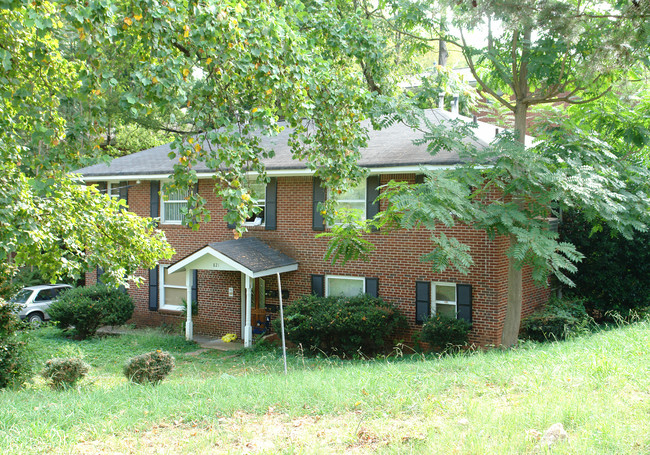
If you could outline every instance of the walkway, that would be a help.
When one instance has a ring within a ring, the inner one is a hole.
[[[223,351],[228,351],[239,350],[244,348],[243,342],[239,339],[235,341],[231,342],[225,342],[220,339],[222,338],[215,338],[207,336],[201,335],[194,335],[193,340],[200,345],[203,349],[215,349]]]
[[[223,351],[231,351],[243,349],[243,342],[239,339],[235,341],[226,343],[227,342],[222,341],[220,337],[213,337],[201,335],[195,335],[193,339],[202,349],[195,353],[203,352],[209,349],[213,349]],[[104,326],[97,330],[97,334],[120,334],[137,333],[140,329],[133,329],[122,327]]]

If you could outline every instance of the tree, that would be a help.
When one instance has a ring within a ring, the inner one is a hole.
[[[132,271],[137,258],[146,266],[171,253],[152,226],[123,213],[118,224],[109,223],[119,206],[104,197],[102,206],[93,190],[80,193],[64,171],[106,157],[100,143],[111,131],[112,106],[118,105],[123,119],[147,124],[153,115],[162,128],[177,134],[172,155],[177,158],[172,187],[191,187],[198,180],[192,166],[200,159],[215,171],[216,189],[228,211],[227,221],[236,223],[235,237],[244,231],[243,223],[253,209],[248,182],[250,177],[267,180],[261,159],[274,153],[259,147],[259,136],[278,134],[280,118],[293,127],[292,143],[295,159],[304,160],[333,189],[343,189],[365,174],[355,163],[366,137],[361,123],[381,96],[390,97],[391,85],[382,57],[388,46],[383,36],[373,31],[373,24],[365,10],[346,0],[324,3],[294,0],[286,2],[196,1],[118,0],[81,2],[65,0],[32,4],[24,0],[3,1],[1,60],[8,73],[3,86],[4,102],[11,108],[0,126],[6,126],[3,153],[11,211],[39,220],[22,226],[19,218],[6,213],[7,240],[4,254],[24,264],[44,248],[55,279],[60,273],[77,273],[87,267],[102,266],[112,280]],[[120,235],[108,235],[100,229],[131,229],[148,238],[143,245],[129,245],[121,250],[140,252],[117,264],[108,264],[108,251],[128,238]],[[210,218],[201,196],[191,195],[185,217],[193,227]],[[57,213],[56,223],[48,220]],[[57,204],[66,210],[56,212]]]
[[[640,2],[553,1],[528,0],[523,2],[482,2],[480,7],[474,2],[463,2],[455,10],[463,52],[481,91],[489,95],[510,110],[514,116],[514,127],[520,143],[524,144],[529,110],[532,106],[562,102],[570,104],[584,104],[596,100],[611,90],[613,82],[624,75],[628,68],[643,58],[647,58],[650,5]],[[508,287],[509,291],[508,306],[502,340],[503,344],[510,345],[516,342],[521,318],[521,268],[516,258],[511,255]],[[479,50],[467,42],[463,28],[473,28],[487,21],[488,30],[487,45]],[[516,238],[511,237],[512,253],[518,247]],[[498,22],[502,28],[499,34],[491,22]],[[479,75],[479,67],[486,70],[486,76]],[[618,224],[615,218],[611,223]]]
[[[259,135],[275,135],[280,129],[278,122],[281,118],[293,128],[291,143],[295,158],[306,162],[331,188],[343,188],[364,174],[356,164],[359,147],[365,144],[366,135],[360,121],[366,118],[377,96],[389,92],[380,58],[384,44],[361,9],[346,1],[326,3],[293,1],[283,2],[164,2],[142,0],[135,2],[90,2],[87,8],[68,10],[72,27],[78,31],[79,53],[85,56],[93,70],[86,75],[84,89],[94,96],[102,97],[119,82],[103,50],[115,43],[128,51],[129,58],[138,63],[128,77],[133,81],[125,90],[120,102],[133,118],[140,118],[159,107],[167,115],[166,124],[178,126],[173,155],[178,159],[172,187],[191,187],[197,180],[193,167],[200,159],[214,170],[217,192],[228,210],[227,221],[236,224],[236,237],[245,230],[243,223],[253,209],[248,182],[251,176],[262,182],[267,178],[261,158],[273,154],[259,147]],[[194,225],[210,218],[201,196],[191,195],[187,219]],[[184,111],[184,118],[179,120],[174,112]]]
[[[99,267],[105,270],[105,282],[114,284],[136,279],[135,273],[138,267],[152,268],[160,258],[171,258],[172,250],[150,219],[142,219],[123,210],[123,201],[115,201],[65,174],[72,163],[78,163],[80,158],[96,149],[92,141],[93,131],[87,130],[83,141],[72,133],[76,127],[64,119],[59,110],[61,99],[84,96],[79,79],[87,69],[83,61],[65,59],[59,50],[59,39],[65,26],[55,4],[44,2],[38,4],[15,0],[3,3],[0,12],[0,60],[3,70],[0,80],[0,241],[0,274],[10,276],[19,265],[36,265],[52,282],[64,276],[78,277],[86,271]]]
[[[647,62],[650,6],[643,2],[547,1],[420,2],[408,0],[389,2],[390,13],[383,18],[392,28],[432,46],[442,40],[461,48],[480,92],[510,110],[514,118],[515,142],[503,138],[483,153],[468,147],[460,138],[472,133],[458,123],[455,132],[424,123],[423,136],[433,154],[442,147],[457,147],[468,164],[453,171],[428,175],[427,182],[416,189],[393,187],[385,194],[397,202],[390,211],[364,226],[400,224],[407,227],[422,224],[435,232],[439,223],[447,225],[460,221],[485,230],[492,235],[510,236],[508,287],[508,304],[502,339],[504,346],[516,343],[521,316],[522,298],[522,266],[527,263],[533,263],[536,277],[542,279],[551,271],[564,282],[570,281],[564,272],[574,270],[573,262],[582,256],[570,245],[558,243],[556,235],[545,229],[543,220],[559,211],[561,206],[578,206],[590,213],[590,218],[601,220],[628,237],[635,230],[647,230],[647,187],[646,172],[629,159],[613,160],[612,147],[598,140],[597,132],[581,129],[549,131],[541,144],[527,152],[524,147],[530,108],[561,103],[566,105],[591,103],[610,92],[614,83],[624,77],[632,66],[640,62]],[[432,237],[437,248],[425,257],[439,270],[451,264],[465,271],[471,263],[469,248],[439,232]],[[361,236],[343,228],[336,235],[346,241],[331,244],[328,254],[334,258],[362,257],[371,247]],[[439,30],[436,18],[445,7],[450,8],[453,25],[446,34]],[[467,34],[482,26],[487,38],[482,46],[470,41]],[[493,201],[484,190],[469,192],[468,185],[475,188],[497,188],[502,195]]]

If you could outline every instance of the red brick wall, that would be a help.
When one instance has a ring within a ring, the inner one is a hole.
[[[415,281],[438,281],[472,285],[473,305],[473,327],[470,337],[471,341],[483,345],[499,345],[507,300],[507,260],[505,253],[509,245],[506,238],[489,239],[486,234],[461,225],[444,231],[469,245],[475,262],[468,275],[462,275],[452,268],[442,273],[432,273],[431,264],[420,262],[420,255],[431,250],[430,232],[423,230],[402,230],[386,234],[379,232],[367,236],[377,247],[369,262],[352,261],[343,266],[323,261],[327,240],[314,238],[318,232],[312,231],[312,177],[279,177],[277,187],[277,231],[267,231],[262,227],[252,227],[246,236],[254,236],[297,260],[299,264],[298,271],[282,274],[282,288],[290,293],[287,303],[304,294],[310,293],[311,275],[316,274],[370,277],[379,279],[379,295],[386,300],[395,302],[409,321],[410,329],[405,338],[419,328],[415,324]],[[199,314],[194,317],[194,331],[198,334],[222,335],[226,333],[241,335],[241,275],[236,272],[198,271]],[[200,180],[199,191],[206,199],[213,220],[194,231],[184,226],[160,225],[177,252],[169,263],[173,263],[213,242],[232,239],[234,235],[223,220],[224,209],[214,195],[211,180]],[[148,271],[141,270],[145,282],[138,288],[132,286],[129,291],[136,301],[134,320],[138,325],[182,325],[180,315],[148,310]],[[149,181],[131,182],[128,202],[131,210],[141,215],[149,216]],[[548,299],[548,288],[538,288],[531,283],[529,270],[524,272],[524,315]],[[391,179],[414,182],[414,175],[382,175],[381,184],[387,183]],[[267,277],[267,289],[278,289],[275,276]],[[267,298],[267,303],[276,304],[278,300]],[[228,289],[233,287],[233,296],[229,298]]]

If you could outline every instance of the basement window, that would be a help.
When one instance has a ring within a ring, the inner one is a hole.
[[[431,300],[433,304],[431,306],[431,314],[434,315],[439,314],[453,318],[457,318],[457,301],[456,284],[452,283],[442,283],[434,282],[432,285],[432,291]]]
[[[325,296],[348,297],[356,297],[357,295],[365,293],[365,279],[362,277],[334,276],[326,276],[325,283],[326,287],[325,292]]]
[[[159,308],[163,310],[181,311],[185,308],[184,301],[187,297],[186,276],[185,272],[168,273],[168,265],[159,265]]]

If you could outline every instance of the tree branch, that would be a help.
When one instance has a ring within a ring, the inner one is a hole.
[[[458,46],[462,49],[471,72],[477,83],[481,88],[481,90],[489,94],[496,99],[502,104],[509,109],[514,112],[515,107],[504,98],[496,93],[493,89],[488,86],[478,74],[475,67],[474,63],[470,56],[468,55],[466,42],[461,28],[460,30],[461,38],[464,46]]]
[[[173,41],[172,44],[173,46],[183,53],[186,57],[190,58],[191,56],[191,51],[176,41]]]
[[[519,77],[519,72],[517,68],[516,62],[517,62],[516,54],[517,44],[518,46],[519,30],[514,30],[513,34],[511,46],[511,61],[512,79],[512,83],[511,85],[516,99],[520,98],[519,86],[520,82]]]
[[[578,89],[574,90],[568,94],[560,96],[553,98],[537,98],[527,101],[528,105],[546,104],[560,102],[564,102],[575,105],[582,104],[586,104],[597,100],[601,98],[605,95],[612,90],[613,86],[609,86],[606,90],[596,96],[587,99],[579,100],[571,99],[571,97],[575,95],[576,92],[584,89]]]

